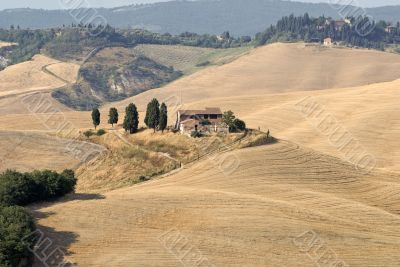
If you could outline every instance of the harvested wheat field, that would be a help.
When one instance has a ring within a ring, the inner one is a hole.
[[[254,96],[218,98],[192,103],[188,106],[201,108],[205,105],[219,106],[225,109],[232,109],[253,128],[261,127],[262,130],[270,129],[275,136],[289,140],[310,148],[347,160],[349,159],[348,154],[354,153],[364,155],[372,155],[377,167],[393,171],[400,171],[400,144],[397,139],[400,134],[400,114],[396,111],[400,101],[400,93],[398,89],[400,85],[400,79],[392,82],[372,84],[367,86],[308,92],[300,92]],[[355,148],[343,147],[346,142],[353,144]]]
[[[148,57],[157,62],[166,66],[170,66],[187,74],[189,74],[208,65],[221,65],[234,60],[250,50],[251,47],[223,49],[218,49],[195,47],[175,45],[149,45],[139,45],[134,48],[135,53]]]
[[[399,195],[395,193],[400,189],[399,176],[380,172],[362,175],[351,165],[308,149],[303,149],[293,143],[282,141],[276,144],[232,152],[240,163],[237,168],[231,169],[230,165],[220,164],[227,155],[219,155],[169,177],[101,195],[81,196],[87,200],[76,199],[45,206],[32,207],[38,217],[43,230],[57,241],[57,245],[67,248],[70,254],[65,259],[80,266],[104,266],[112,262],[112,266],[181,266],[180,258],[184,264],[192,266],[196,261],[202,261],[205,266],[315,266],[313,260],[306,253],[311,232],[320,243],[312,248],[310,255],[314,258],[323,253],[316,248],[329,252],[323,258],[327,264],[336,262],[342,266],[397,266],[400,262],[400,238]]]
[[[108,168],[86,170],[81,168],[77,193],[57,203],[39,204],[31,207],[41,228],[56,244],[68,252],[65,259],[80,266],[171,266],[267,266],[315,266],[316,261],[322,266],[400,266],[400,193],[400,149],[398,139],[400,132],[399,97],[400,59],[398,55],[366,50],[327,48],[297,44],[275,44],[255,49],[230,63],[201,70],[165,86],[116,103],[103,106],[101,127],[110,130],[106,117],[110,106],[118,107],[122,121],[124,108],[131,102],[137,104],[143,122],[145,107],[151,98],[156,97],[169,105],[170,124],[174,123],[176,109],[217,106],[225,110],[231,109],[252,128],[270,129],[273,136],[280,138],[277,143],[218,154],[164,177],[121,189],[109,191],[121,185],[116,175],[124,171],[123,185],[129,185],[129,179],[135,178],[128,160],[113,162],[119,154],[104,161]],[[55,132],[61,122],[68,121],[71,128],[82,130],[92,127],[90,113],[65,110],[49,116],[47,111],[41,110],[28,115],[21,111],[7,112],[4,107],[4,115],[0,117],[0,128],[18,131],[26,129]],[[334,131],[325,124],[328,116],[328,124],[343,129],[357,145],[351,152],[357,156],[371,155],[376,161],[372,168],[362,169],[352,164],[347,151],[338,147],[327,133]],[[57,146],[56,153],[43,157],[48,160],[34,167],[38,168],[52,164],[58,168],[75,163],[73,159],[62,161]],[[32,150],[39,136],[35,136],[18,154],[29,169],[32,158],[27,156],[42,157]],[[100,137],[94,141],[112,150],[111,143],[103,142]],[[138,135],[137,146],[149,143]],[[137,151],[128,151],[127,155],[136,155]],[[107,185],[107,177],[116,185]],[[116,168],[121,161],[124,168]],[[175,146],[185,144],[180,140]]]
[[[58,63],[47,66],[46,69],[49,73],[51,75],[55,76],[64,81],[68,83],[72,83],[76,82],[78,76],[78,72],[81,65],[63,62],[58,62]]]
[[[27,131],[21,132],[15,132],[1,131],[0,136],[1,156],[0,171],[4,171],[7,169],[15,169],[21,171],[31,171],[39,169],[48,169],[60,171],[67,169],[75,168],[91,160],[97,155],[106,150],[101,146],[77,140],[71,140],[59,138],[41,133]]]
[[[118,106],[122,108],[132,101],[138,104],[140,108],[144,107],[153,96],[171,103],[175,103],[180,101],[184,104],[216,97],[225,98],[235,96],[243,96],[311,90],[315,90],[350,87],[382,82],[392,81],[400,77],[400,55],[361,49],[329,48],[308,45],[295,43],[297,44],[274,44],[252,50],[251,52],[228,64],[216,67],[211,67],[176,81],[162,88],[149,91],[121,102]]]
[[[70,63],[61,63],[61,62],[42,55],[36,55],[32,60],[11,66],[0,72],[0,97],[20,94],[34,91],[51,90],[64,86],[66,83],[58,77],[57,77],[45,72],[47,66],[53,65],[52,68],[57,73],[65,80],[76,80],[77,74],[77,65]],[[60,67],[56,65],[61,64]]]
[[[160,89],[155,89],[113,105],[121,109],[131,102],[138,104],[143,111],[148,101],[154,97],[169,104],[170,112],[170,120],[174,120],[175,110],[187,108],[203,108],[207,106],[218,106],[225,110],[231,109],[251,127],[266,130],[270,129],[276,137],[286,139],[334,156],[347,160],[347,152],[340,149],[331,142],[328,136],[315,127],[315,122],[325,117],[315,118],[306,118],[297,104],[307,97],[314,96],[317,104],[325,111],[325,115],[333,119],[350,134],[351,139],[359,142],[358,152],[373,155],[377,166],[389,170],[400,171],[400,147],[396,137],[400,134],[400,116],[396,111],[400,101],[398,89],[400,84],[399,71],[400,57],[394,54],[365,50],[330,48],[323,48],[301,44],[275,44],[259,48],[231,63],[220,67],[207,69],[177,81]],[[347,86],[342,88],[328,89],[324,75],[324,65],[332,87]],[[379,70],[388,70],[387,75],[370,75]],[[272,74],[266,67],[275,66]],[[296,67],[291,69],[290,62]],[[303,61],[295,61],[303,57]],[[298,78],[298,83],[292,82]],[[111,105],[106,105],[104,111]],[[281,93],[287,90],[292,92]],[[281,89],[284,85],[286,90]]]

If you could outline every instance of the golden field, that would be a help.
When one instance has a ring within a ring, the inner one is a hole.
[[[118,169],[119,162],[105,161],[107,167],[92,170],[79,177],[78,192],[56,203],[42,203],[31,207],[42,230],[58,245],[69,251],[65,259],[80,266],[167,266],[194,265],[197,258],[216,266],[312,266],[344,263],[336,266],[399,266],[400,239],[399,232],[400,149],[398,139],[400,132],[400,116],[397,111],[400,103],[400,56],[376,51],[338,48],[325,48],[300,44],[274,44],[254,49],[228,64],[208,67],[165,86],[116,103],[110,103],[101,108],[103,117],[101,127],[110,131],[111,127],[106,124],[106,115],[110,106],[118,107],[122,121],[124,107],[131,102],[137,104],[143,120],[145,105],[154,97],[169,104],[171,125],[176,109],[193,107],[218,106],[225,110],[231,109],[251,127],[267,131],[279,139],[277,143],[216,154],[164,177],[121,189],[107,188],[108,178],[111,183],[130,170],[129,161],[123,158],[124,168]],[[90,112],[75,112],[58,105],[59,112],[49,115],[47,110],[38,109],[34,113],[14,106],[23,99],[25,104],[36,103],[38,95],[33,94],[26,100],[23,95],[14,95],[5,89],[7,97],[0,99],[0,128],[5,137],[31,129],[27,143],[14,155],[12,149],[10,155],[27,168],[59,168],[76,163],[61,148],[61,143],[52,143],[60,121],[68,121],[70,128],[81,132],[91,127]],[[377,165],[366,173],[358,169],[327,132],[332,132],[337,128],[343,129],[358,146],[352,152],[359,155],[372,155]],[[300,241],[303,233],[312,233],[318,242],[312,246]],[[132,138],[132,142],[147,143],[151,139],[144,133]],[[99,138],[93,141],[109,150],[116,141],[106,141]],[[47,76],[45,86],[54,88],[63,83],[59,78],[54,84]],[[304,109],[303,103],[311,103],[319,108],[310,113],[309,106]],[[186,242],[171,248],[175,236]],[[36,89],[21,86],[21,92],[33,92],[37,94]],[[73,73],[62,68],[49,70],[56,73]],[[187,140],[171,140],[176,146],[186,144]],[[36,68],[53,62],[38,58],[43,61]],[[191,253],[182,259],[182,254],[190,248]],[[3,166],[11,165],[15,160],[4,161]],[[35,149],[43,146],[44,156]],[[155,138],[160,142],[166,142],[161,135]],[[58,106],[46,94],[44,98]],[[36,158],[45,158],[42,165]],[[103,190],[87,190],[97,187]],[[39,139],[47,145],[37,143]]]

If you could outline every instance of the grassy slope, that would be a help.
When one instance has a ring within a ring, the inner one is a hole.
[[[91,141],[106,147],[109,151],[109,153],[100,158],[96,164],[96,168],[84,165],[76,171],[79,178],[78,189],[81,192],[104,192],[138,183],[141,176],[149,179],[158,175],[163,174],[180,167],[180,163],[186,164],[211,151],[219,147],[233,142],[242,137],[242,134],[234,134],[230,136],[215,136],[207,138],[203,138],[195,140],[186,136],[169,132],[154,134],[152,130],[142,131],[134,135],[127,134],[121,129],[115,129],[100,137],[92,137]]]
[[[259,48],[231,63],[223,66],[208,68],[166,86],[117,103],[107,105],[101,110],[103,115],[101,128],[108,128],[106,115],[110,106],[115,106],[119,109],[121,118],[124,116],[123,111],[130,102],[137,104],[141,112],[140,117],[143,121],[146,104],[153,97],[158,97],[160,101],[169,102],[170,125],[174,123],[174,110],[182,106],[175,106],[182,96],[183,106],[220,106],[224,109],[231,109],[248,122],[249,126],[256,127],[260,126],[264,129],[270,128],[275,136],[286,138],[336,156],[340,156],[324,137],[319,135],[293,107],[294,103],[309,95],[320,95],[324,104],[329,102],[328,109],[341,122],[378,158],[378,166],[397,169],[399,154],[395,135],[398,127],[388,128],[392,125],[397,125],[398,117],[394,109],[398,104],[397,83],[372,84],[366,87],[319,91],[311,91],[280,94],[276,91],[300,91],[304,89],[325,89],[329,86],[339,87],[393,80],[399,77],[399,56],[375,51],[340,49],[324,49],[319,51],[312,47],[305,47],[301,44],[277,44]],[[26,111],[16,109],[14,101],[0,100],[4,104],[0,121],[0,129],[19,130],[26,128],[37,130],[47,130],[35,114],[25,115]],[[72,124],[74,128],[91,128],[90,112],[66,112],[62,115],[51,117],[55,120],[65,119]],[[383,146],[376,139],[376,131],[384,130],[385,135],[382,142],[388,144]],[[371,75],[375,70],[380,75]],[[392,118],[387,121],[380,118]]]
[[[173,176],[132,187],[111,192],[104,195],[105,199],[63,202],[47,207],[38,207],[38,212],[52,215],[39,221],[42,226],[53,228],[58,232],[72,232],[79,236],[79,240],[72,244],[60,239],[58,245],[69,248],[71,255],[66,258],[83,266],[101,266],[111,262],[116,266],[134,266],[151,265],[176,266],[180,264],[177,258],[168,250],[174,239],[169,240],[166,248],[160,241],[172,236],[179,237],[174,233],[161,238],[168,231],[179,231],[185,238],[185,244],[192,246],[211,263],[218,266],[314,266],[314,262],[293,243],[293,239],[307,231],[315,231],[323,244],[323,249],[331,249],[342,260],[351,266],[392,266],[399,262],[400,235],[399,196],[396,192],[400,191],[399,176],[392,176],[385,173],[377,173],[367,176],[357,173],[353,166],[307,149],[303,149],[290,142],[283,142],[273,145],[242,150],[235,153],[240,160],[240,166],[232,174],[225,176],[214,159],[208,160]],[[187,264],[194,264],[194,256],[185,257]]]
[[[164,65],[173,67],[178,70],[182,71],[186,74],[191,74],[195,72],[211,65],[222,65],[232,61],[249,51],[252,47],[246,47],[223,49],[204,48],[183,46],[145,45],[138,45],[134,50],[138,53],[150,58]]]
[[[78,66],[74,64],[61,62],[41,55],[37,55],[30,61],[11,66],[0,72],[0,96],[4,97],[6,96],[44,90],[49,91],[64,86],[65,82],[56,77],[44,72],[43,69],[49,67],[55,70],[59,76],[68,80],[72,81],[76,80],[78,68]]]

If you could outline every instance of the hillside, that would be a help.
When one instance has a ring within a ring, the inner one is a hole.
[[[135,53],[145,56],[163,65],[172,67],[177,70],[181,71],[185,74],[190,74],[194,72],[213,65],[222,65],[230,62],[238,58],[252,49],[252,47],[248,46],[235,48],[219,49],[196,47],[177,45],[150,45],[142,44],[144,45],[139,45],[134,48]]]
[[[194,258],[219,266],[315,266],[315,258],[310,258],[305,251],[307,245],[301,235],[307,233],[323,244],[323,251],[346,266],[396,266],[400,261],[399,211],[400,149],[398,138],[400,131],[399,96],[400,56],[371,50],[310,46],[302,43],[292,44],[278,43],[254,49],[227,64],[213,66],[184,77],[161,88],[150,90],[125,100],[101,107],[102,121],[99,127],[109,131],[103,137],[91,137],[91,143],[82,142],[82,132],[92,127],[90,112],[73,111],[66,108],[57,113],[40,109],[33,113],[16,105],[26,95],[14,95],[9,92],[0,101],[0,127],[4,151],[1,169],[18,168],[29,170],[36,168],[62,169],[66,167],[77,168],[78,192],[56,203],[43,203],[31,206],[40,227],[57,245],[68,251],[66,259],[80,266],[104,266],[111,262],[116,266],[176,266],[180,264],[173,242],[178,236],[189,241],[184,248],[193,248],[195,254],[187,254],[184,263],[195,266]],[[251,127],[270,132],[280,140],[274,144],[219,153],[164,177],[158,177],[160,164],[167,170],[174,163],[161,157],[161,153],[167,153],[181,160],[195,158],[197,149],[203,147],[202,139],[193,141],[169,133],[157,134],[142,132],[129,138],[130,147],[119,146],[125,141],[116,137],[114,128],[123,133],[119,127],[107,125],[107,111],[112,106],[118,107],[122,120],[127,103],[137,103],[142,123],[146,105],[153,96],[169,104],[170,125],[174,122],[176,109],[217,106],[225,110],[231,109]],[[350,163],[348,151],[339,148],[324,132],[333,130],[331,125],[344,128],[358,145],[350,151],[356,156],[372,155],[377,165],[365,172]],[[61,136],[73,138],[83,152],[98,144],[109,152],[97,162],[102,163],[77,167],[76,151],[67,150],[69,140],[55,138],[56,131]],[[64,84],[69,80],[65,65],[53,65],[37,75],[46,74]],[[24,103],[33,104],[42,96],[49,100],[49,93],[24,87],[23,92],[30,92]],[[309,96],[320,112],[310,115],[301,105]],[[112,65],[124,64],[131,59],[127,56],[113,58]],[[159,178],[129,187],[142,179],[138,176]],[[103,54],[99,53],[90,64],[100,63]],[[68,121],[68,126],[59,132],[59,124]],[[331,118],[320,126],[314,123],[326,118]],[[30,77],[28,71],[22,77]],[[168,60],[166,55],[159,60]]]
[[[31,61],[27,61],[16,65],[11,66],[0,72],[0,97],[37,91],[47,91],[64,86],[67,83],[63,80],[75,81],[77,76],[79,66],[74,64],[61,62],[41,55],[36,55]],[[46,72],[46,70],[51,72],[52,70],[54,73]]]
[[[104,17],[110,25],[122,28],[145,28],[150,30],[164,33],[179,34],[186,31],[200,33],[219,34],[228,30],[235,35],[254,35],[274,23],[283,16],[291,14],[301,15],[307,12],[311,15],[316,16],[323,14],[339,19],[338,12],[328,4],[314,4],[291,1],[271,0],[226,0],[218,1],[204,0],[202,1],[174,1],[145,5],[135,5],[109,9],[101,8],[97,9],[97,14]],[[0,27],[7,28],[11,25],[19,25],[24,28],[41,28],[58,27],[76,22],[67,12],[58,10],[13,9],[0,11]],[[399,21],[400,7],[385,7],[366,9],[365,13],[379,20],[392,21]],[[28,22],[25,17],[30,17]]]
[[[89,151],[102,152],[104,148],[90,143],[73,140],[58,138],[40,132],[22,131],[15,132],[1,130],[0,133],[0,144],[1,148],[0,157],[0,172],[10,169],[15,169],[23,172],[41,169],[50,169],[60,171],[67,169],[74,169],[81,165],[83,157],[81,158],[77,155],[83,155]],[[93,159],[89,157],[83,162]]]
[[[223,109],[231,109],[247,121],[248,125],[255,128],[259,126],[264,130],[270,128],[274,136],[287,139],[338,157],[343,157],[329,142],[325,136],[320,136],[316,131],[295,108],[295,104],[305,97],[311,95],[317,96],[324,105],[329,102],[326,108],[358,138],[367,149],[377,157],[379,167],[398,170],[399,149],[395,138],[398,118],[394,109],[397,105],[397,82],[386,82],[399,78],[399,60],[397,55],[373,51],[352,49],[322,49],[301,44],[275,44],[256,49],[229,64],[208,68],[174,82],[160,89],[155,89],[120,102],[110,104],[101,108],[103,118],[100,127],[108,129],[106,115],[111,106],[118,107],[122,119],[125,107],[132,102],[138,105],[141,121],[143,121],[145,108],[149,100],[154,97],[169,103],[170,124],[174,123],[176,109],[194,106],[201,108],[205,106],[219,106]],[[0,130],[26,130],[49,131],[48,126],[42,123],[48,120],[47,114],[32,114],[25,108],[15,104],[22,98],[16,96],[0,99],[1,107]],[[75,112],[61,107],[57,104],[52,104],[65,112],[51,115],[51,121],[65,120],[78,129],[87,129],[92,127],[90,112]],[[385,138],[376,142],[376,133],[385,129]],[[29,102],[35,103],[42,95],[31,95]],[[320,89],[328,89],[334,87],[338,89],[318,91]],[[347,88],[351,86],[360,86],[357,88]],[[182,96],[182,106],[179,102]]]
[[[217,67],[212,67],[183,78],[164,87],[140,95],[140,97],[124,100],[117,106],[122,107],[133,101],[142,109],[152,97],[156,96],[161,100],[177,101],[181,98],[184,105],[196,101],[219,97],[224,98],[235,96],[244,96],[310,90],[318,90],[357,86],[394,80],[400,77],[400,56],[398,55],[368,50],[329,48],[318,46],[311,46],[304,44],[282,44],[278,43],[254,49],[248,54],[229,64]]]
[[[298,146],[292,143],[282,141],[277,144],[238,151],[234,154],[240,161],[239,167],[225,176],[213,159],[207,160],[170,177],[99,195],[89,196],[87,200],[80,200],[79,196],[49,206],[39,205],[32,207],[42,228],[59,246],[67,248],[70,253],[66,259],[81,266],[103,266],[111,262],[116,266],[138,266],[149,265],[178,266],[182,255],[192,247],[192,251],[182,261],[194,266],[196,259],[202,258],[204,264],[218,266],[315,266],[314,259],[320,252],[311,258],[304,252],[317,246],[305,243],[315,236],[317,241],[332,258],[323,258],[330,263],[337,261],[347,264],[342,266],[394,266],[400,261],[398,250],[400,246],[399,225],[399,195],[395,193],[400,189],[399,176],[378,172],[365,176],[355,171],[354,167],[341,161]],[[181,238],[178,244],[173,243]]]
[[[398,81],[386,82],[398,79],[400,75],[399,67],[400,57],[394,54],[365,50],[308,47],[303,44],[274,44],[259,48],[231,63],[223,66],[207,69],[173,83],[161,89],[152,90],[137,97],[131,98],[114,105],[121,109],[131,102],[136,103],[141,111],[153,96],[169,103],[171,110],[193,107],[200,108],[207,106],[219,106],[223,109],[231,109],[247,121],[248,125],[255,128],[270,129],[274,135],[341,158],[345,158],[344,153],[331,144],[328,138],[313,127],[312,120],[307,120],[295,105],[306,97],[315,96],[325,110],[349,130],[354,138],[360,141],[365,148],[376,157],[378,167],[396,171],[400,170],[399,160],[400,154],[397,140],[399,116],[394,110],[398,103]],[[172,110],[170,120],[175,120]]]
[[[180,77],[182,73],[170,67],[165,66],[137,53],[133,50],[129,48],[120,48],[105,48],[100,51],[83,64],[80,68],[78,81],[67,88],[60,89],[52,93],[53,97],[67,106],[80,110],[89,110],[102,104],[100,103],[120,100],[160,86],[170,82]]]

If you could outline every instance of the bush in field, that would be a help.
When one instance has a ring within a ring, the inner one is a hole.
[[[87,131],[86,131],[82,134],[84,134],[86,138],[89,138],[95,134],[91,131],[93,130],[89,130]]]
[[[233,124],[236,130],[242,131],[246,130],[246,126],[245,122],[239,119],[235,119],[233,122]]]
[[[30,248],[33,248],[36,240],[35,236],[33,234],[36,228],[32,216],[27,213],[24,208],[15,206],[9,207],[0,207],[0,266],[8,267],[21,266],[31,266],[33,261],[33,255]]]
[[[11,267],[18,266],[23,267],[28,266],[32,266],[33,260],[33,256],[31,250],[34,246],[36,239],[35,234],[36,229],[33,218],[22,208],[16,205],[27,205],[34,202],[53,199],[74,191],[77,180],[72,170],[65,170],[61,173],[46,170],[44,171],[35,171],[31,173],[22,173],[8,170],[0,175],[0,266]]]
[[[9,170],[0,175],[0,204],[5,206],[18,205],[26,205],[32,202],[34,193],[37,188],[35,181],[29,175]]]
[[[222,119],[223,122],[229,127],[229,131],[231,132],[242,131],[246,130],[246,126],[245,122],[237,118],[236,117],[233,112],[229,110],[229,111],[224,112]]]
[[[66,170],[59,174],[56,172],[46,170],[44,171],[35,171],[31,173],[21,173],[8,170],[0,175],[0,204],[5,206],[20,205],[24,206],[33,202],[48,200],[63,196],[68,193],[73,192],[77,181],[72,170]]]
[[[192,131],[191,133],[191,137],[194,138],[198,138],[202,137],[202,134],[198,131]]]
[[[31,174],[32,178],[36,184],[36,192],[34,201],[48,200],[63,196],[74,191],[75,187],[77,181],[74,174],[72,170],[66,170],[59,174],[56,172],[46,170],[44,171],[36,171]]]
[[[101,136],[107,133],[106,132],[104,129],[99,129],[96,134],[97,136]]]

